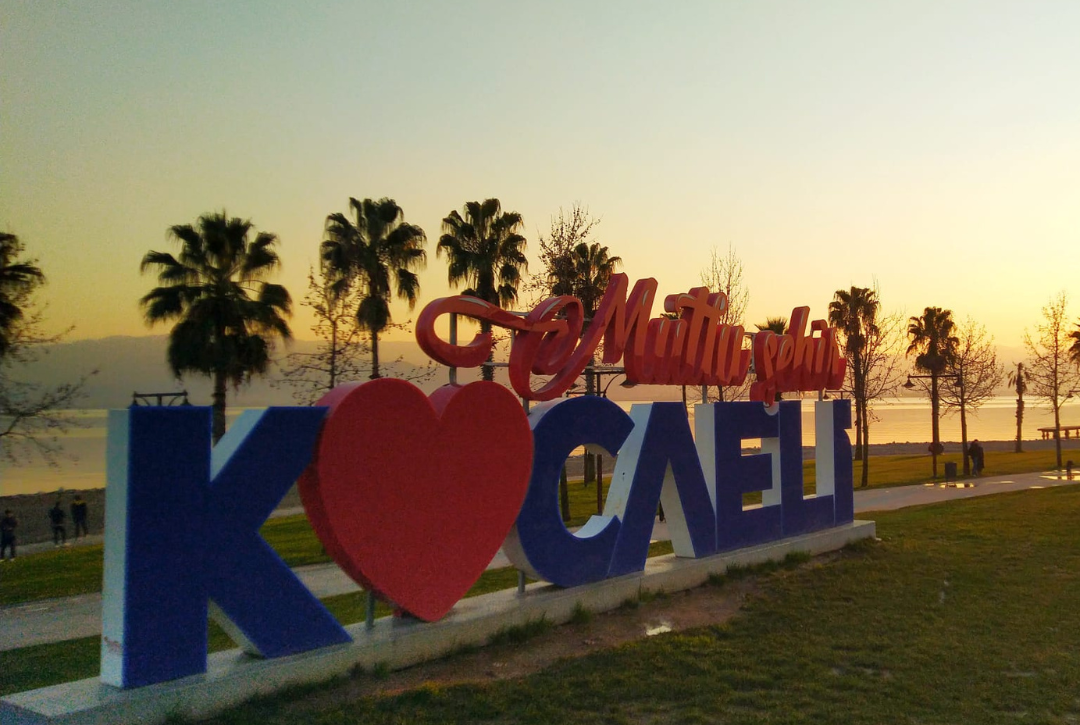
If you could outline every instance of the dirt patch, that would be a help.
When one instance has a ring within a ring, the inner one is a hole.
[[[462,684],[476,684],[524,677],[542,670],[561,660],[580,657],[647,637],[726,623],[739,613],[746,603],[761,593],[763,578],[792,576],[797,571],[829,565],[845,555],[840,551],[819,555],[801,564],[785,567],[767,574],[752,574],[717,585],[707,584],[690,590],[662,595],[608,612],[593,615],[586,621],[553,627],[518,644],[496,644],[393,672],[363,672],[283,706],[280,710],[296,721],[310,713],[344,705],[367,697],[398,694],[429,685],[441,687]]]
[[[477,650],[389,673],[363,673],[290,704],[286,709],[298,716],[305,711],[315,711],[371,696],[397,694],[429,684],[441,686],[470,683],[481,683],[522,677],[540,671],[562,659],[579,657],[648,636],[725,623],[731,619],[759,589],[757,577],[748,577],[719,586],[707,585],[691,590],[665,595],[605,613],[592,615],[587,621],[553,627],[518,644],[487,645]]]

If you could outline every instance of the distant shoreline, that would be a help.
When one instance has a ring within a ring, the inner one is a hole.
[[[52,534],[47,512],[56,501],[57,492],[46,492],[0,496],[0,511],[12,508],[20,522],[18,532],[20,545],[52,540]],[[105,488],[65,489],[62,494],[63,507],[66,513],[75,494],[80,494],[87,503],[90,534],[101,534],[104,524]],[[927,442],[871,444],[871,456],[894,455],[927,455]],[[1014,451],[1015,440],[1005,441],[979,441],[988,453]],[[568,477],[580,480],[583,476],[583,457],[579,455],[567,459]],[[294,509],[302,506],[298,492],[294,485],[279,504],[279,509]],[[1054,440],[1024,440],[1024,451],[1053,450]],[[1080,463],[1080,438],[1062,439],[1063,451],[1075,452]],[[945,454],[955,454],[961,452],[960,442],[945,442]],[[604,472],[611,473],[614,469],[615,457],[604,456]],[[803,448],[803,460],[814,460],[814,447]],[[67,524],[68,536],[73,536],[74,530],[69,513]]]

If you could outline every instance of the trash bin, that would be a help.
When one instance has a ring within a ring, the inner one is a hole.
[[[957,462],[945,462],[944,467],[945,482],[954,481],[957,479]]]

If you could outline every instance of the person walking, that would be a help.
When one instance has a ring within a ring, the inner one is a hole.
[[[88,536],[87,521],[87,504],[79,494],[76,494],[70,506],[70,511],[74,527],[74,534],[76,541],[82,536]]]
[[[54,506],[48,513],[52,526],[54,538],[54,546],[59,547],[62,545],[67,547],[66,536],[66,526],[65,528],[66,515],[62,507],[62,501],[58,498]]]
[[[10,549],[10,558],[13,562],[16,557],[16,531],[18,522],[11,509],[6,509],[3,516],[0,520],[0,561],[6,561],[5,555]]]

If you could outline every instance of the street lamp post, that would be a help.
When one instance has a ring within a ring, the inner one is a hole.
[[[958,374],[935,373],[928,375],[909,375],[907,380],[903,387],[910,390],[916,387],[912,379],[931,379],[932,436],[932,442],[930,448],[932,456],[932,472],[933,478],[937,479],[937,457],[944,450],[940,442],[939,425],[939,401],[938,380],[942,378],[953,378],[962,385],[962,377]]]

